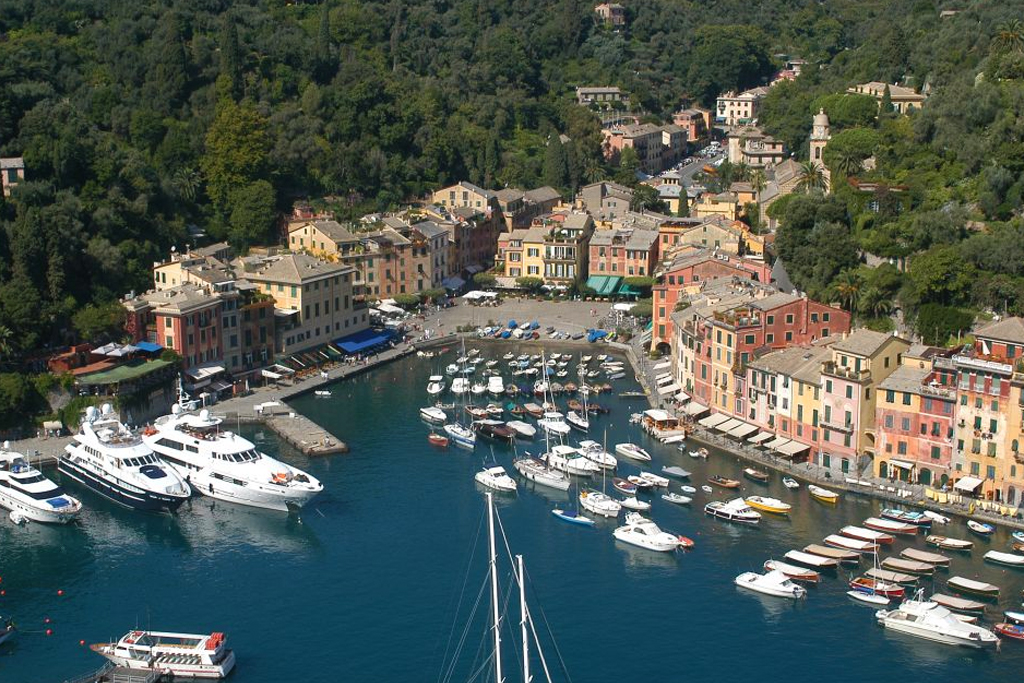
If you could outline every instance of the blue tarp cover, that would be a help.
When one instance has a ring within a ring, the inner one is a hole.
[[[335,344],[342,350],[350,354],[358,353],[365,350],[385,343],[391,340],[394,334],[391,330],[387,330],[379,331],[371,329],[367,329],[342,338],[335,341]]]
[[[146,341],[140,341],[133,345],[139,350],[152,353],[155,352],[160,351],[164,348],[161,345]]]
[[[592,343],[604,338],[608,335],[608,332],[604,330],[592,329],[588,331],[588,341]]]
[[[510,319],[507,326],[510,329],[514,329],[517,327],[517,323],[514,319]]]

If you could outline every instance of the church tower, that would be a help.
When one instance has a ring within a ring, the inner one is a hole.
[[[812,130],[809,143],[810,147],[810,161],[821,170],[826,182],[826,186],[830,188],[830,172],[823,160],[824,149],[831,138],[830,131],[830,122],[827,115],[822,108],[813,118]]]

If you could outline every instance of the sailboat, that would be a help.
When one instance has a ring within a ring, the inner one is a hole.
[[[451,423],[444,424],[443,429],[450,439],[457,445],[471,450],[475,447],[476,441],[476,433],[471,429],[460,422],[458,417]],[[463,339],[462,346],[463,346],[461,359],[463,364],[462,371],[465,372],[465,360],[466,356],[465,347],[465,340]],[[456,417],[460,414],[456,409]]]
[[[889,605],[890,597],[903,597],[904,590],[901,586],[887,583],[879,579],[867,577],[853,578],[849,583],[851,590],[847,590],[847,595],[852,599],[865,604],[884,607]],[[876,544],[873,554],[874,570],[880,569]]]
[[[575,410],[570,410],[567,414],[565,419],[569,426],[585,433],[589,431],[588,394],[584,392],[583,397],[583,404],[582,413]],[[585,381],[585,376],[581,370],[580,377],[581,384]]]
[[[578,485],[577,486],[576,510],[566,510],[559,508],[555,508],[551,511],[553,515],[562,520],[569,523],[586,526],[594,526],[596,521],[581,514],[579,508]]]
[[[550,464],[542,459],[532,457],[528,452],[525,457],[513,459],[513,466],[525,478],[538,484],[564,491],[569,490],[570,484],[568,476],[562,472],[550,467]],[[545,432],[545,449],[548,453],[548,436]],[[513,441],[513,450],[515,445]]]

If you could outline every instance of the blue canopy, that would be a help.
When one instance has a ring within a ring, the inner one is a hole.
[[[141,341],[134,344],[135,347],[143,352],[154,353],[162,350],[163,348],[161,345],[146,341]]]
[[[514,329],[517,327],[517,323],[514,319],[510,319],[507,326],[510,329]]]
[[[604,338],[608,336],[608,331],[604,330],[592,329],[588,331],[588,337],[587,335],[588,342],[592,343]]]
[[[380,330],[366,329],[335,341],[335,345],[348,354],[358,353],[371,348],[382,345],[390,341],[394,337],[394,332],[390,330]]]
[[[529,328],[530,329],[534,330],[539,329],[540,325],[538,321],[535,320],[530,323]]]

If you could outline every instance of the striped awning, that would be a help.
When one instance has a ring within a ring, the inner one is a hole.
[[[758,430],[757,426],[742,422],[739,425],[731,429],[728,433],[731,436],[741,439],[745,438]]]
[[[749,442],[757,444],[760,444],[773,438],[775,436],[771,433],[762,431],[756,435],[748,439]]]
[[[664,372],[655,376],[655,381],[660,382],[663,380],[672,376],[671,372]]]
[[[655,380],[658,385],[662,385],[667,384],[675,381],[670,373],[666,375],[659,378]]]
[[[713,428],[722,423],[730,419],[729,416],[718,413],[713,414],[698,421],[700,425],[709,428]]]
[[[715,430],[721,432],[726,433],[733,428],[742,424],[742,420],[732,419],[731,419],[719,424],[714,427]]]

